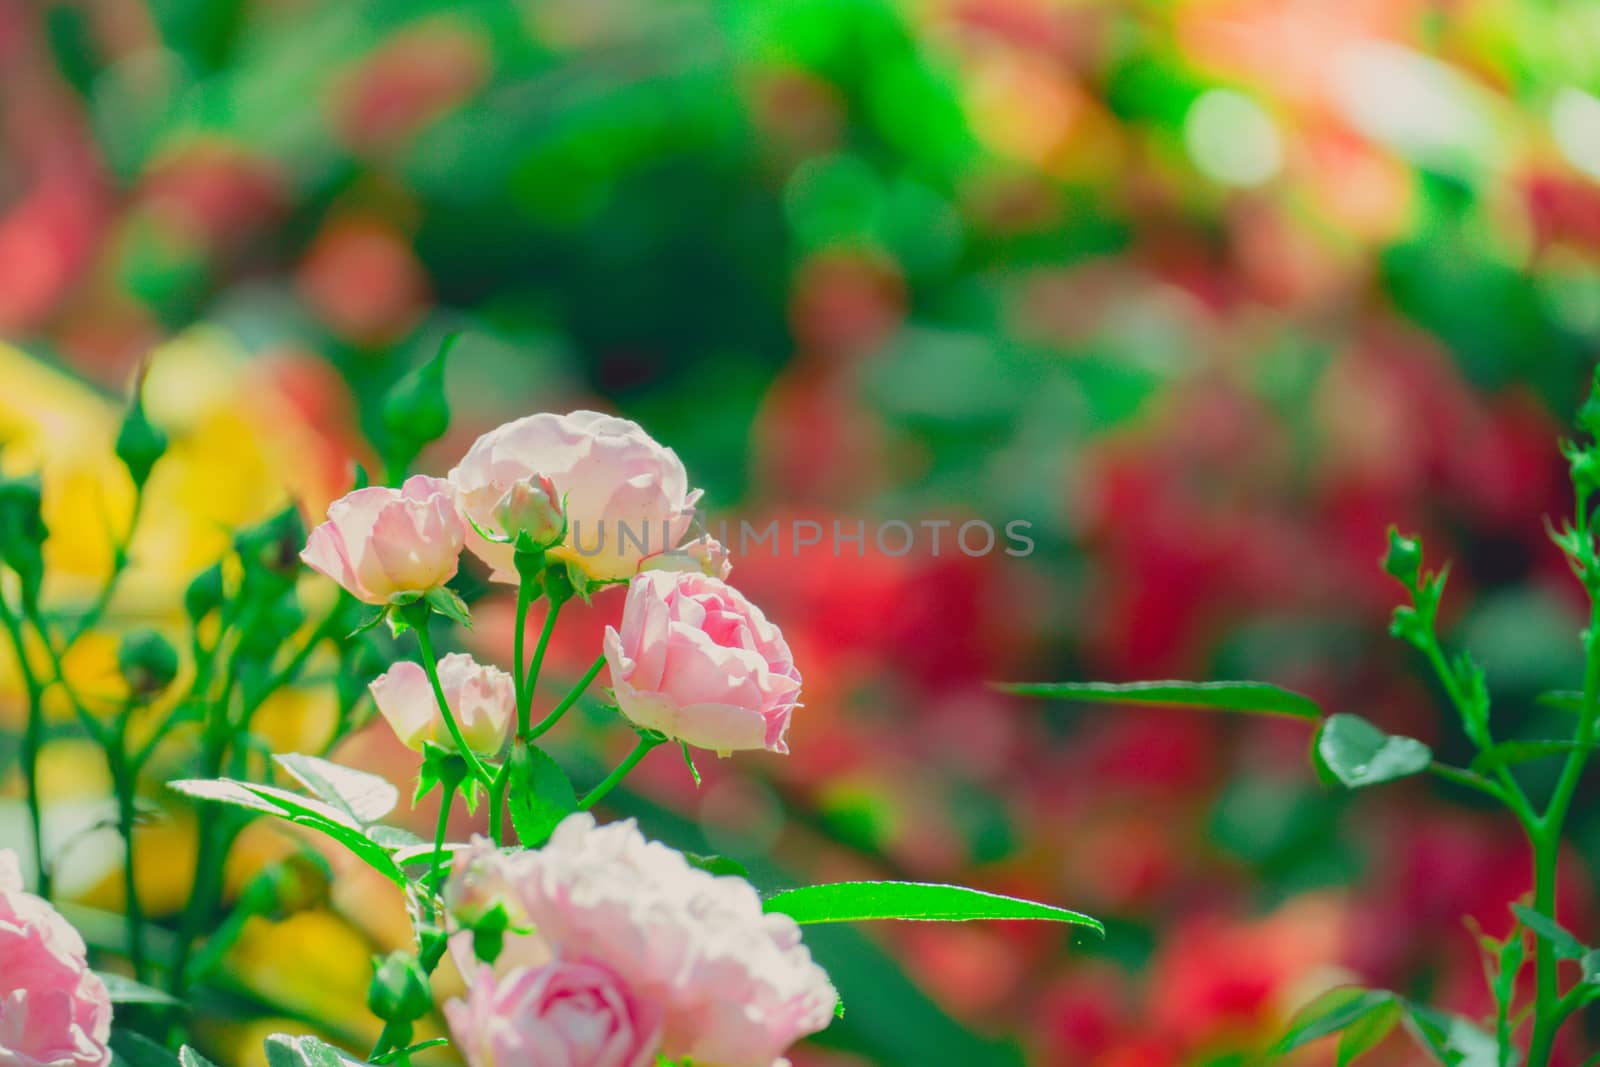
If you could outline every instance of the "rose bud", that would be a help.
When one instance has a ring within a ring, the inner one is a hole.
[[[446,701],[468,746],[476,753],[492,753],[499,750],[515,713],[514,681],[509,674],[494,667],[480,664],[467,655],[454,652],[438,661],[437,670]],[[403,660],[369,683],[377,708],[404,745],[421,752],[426,741],[453,752],[457,747],[440,711],[434,689],[422,665]]]

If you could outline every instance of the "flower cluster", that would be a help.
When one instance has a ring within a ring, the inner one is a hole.
[[[491,967],[458,950],[470,978],[467,996],[446,1006],[453,1031],[474,1067],[527,1063],[569,1063],[577,1067],[623,1067],[656,1062],[657,1055],[723,1067],[770,1067],[796,1039],[824,1028],[831,1018],[837,998],[825,974],[812,960],[792,919],[764,912],[755,890],[743,878],[713,875],[691,866],[679,852],[644,839],[631,821],[598,826],[590,815],[570,815],[541,850],[506,853],[481,840],[459,858],[447,895],[464,921],[475,921],[494,904],[504,908],[511,928],[531,932],[512,936]]]
[[[446,480],[414,475],[399,489],[363,487],[336,501],[309,539],[301,558],[361,600],[378,606],[405,605],[440,588],[455,575],[463,546],[489,564],[493,580],[520,584],[519,552],[566,569],[569,582],[586,591],[627,580],[630,585],[621,627],[608,630],[604,649],[619,709],[635,726],[723,754],[751,748],[786,753],[785,733],[802,683],[784,636],[726,580],[732,567],[725,549],[708,535],[685,543],[698,497],[679,458],[632,421],[584,410],[563,415],[537,413],[481,435]],[[467,687],[463,681],[486,670],[462,656],[439,663],[447,704],[471,749],[485,753],[499,750],[514,708],[515,692],[504,675]],[[452,746],[422,671],[403,663],[372,685],[379,706],[406,744]]]

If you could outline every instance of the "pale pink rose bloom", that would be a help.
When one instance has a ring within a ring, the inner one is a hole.
[[[424,592],[444,584],[456,574],[465,531],[450,485],[443,480],[420,475],[407,479],[402,488],[370,487],[354,491],[329,506],[328,519],[313,530],[300,557],[307,565],[331,578],[363,602],[380,605],[387,604],[395,594]]]
[[[451,653],[438,661],[437,670],[447,703],[469,747],[476,753],[492,753],[500,749],[516,710],[514,681],[506,671],[480,664],[467,654]],[[368,685],[378,709],[403,744],[420,752],[428,740],[445,749],[454,750],[456,745],[440,712],[436,695],[423,667],[414,661],[401,661]]]
[[[559,960],[537,968],[518,967],[500,976],[486,968],[476,971],[465,998],[447,1002],[444,1010],[455,1040],[470,1067],[655,1067],[661,1036],[661,1007],[637,997],[624,981],[602,963]]]
[[[44,900],[25,892],[15,852],[0,850],[0,1065],[7,1067],[103,1067],[111,1061],[108,1049],[112,1009],[105,984],[86,965],[86,947],[77,932]]]
[[[811,959],[795,923],[785,915],[765,914],[757,891],[743,878],[714,876],[690,865],[679,852],[645,839],[631,820],[599,827],[590,813],[576,813],[563,821],[543,849],[518,854],[478,850],[475,861],[458,862],[457,877],[471,870],[484,883],[510,887],[517,895],[516,917],[525,917],[532,934],[507,937],[506,954],[492,969],[503,976],[532,958],[596,960],[626,978],[639,997],[663,1005],[663,1054],[724,1067],[771,1067],[794,1042],[829,1025],[837,998],[824,972]]]
[[[654,440],[634,421],[589,411],[566,414],[538,413],[503,425],[481,436],[449,475],[464,513],[483,529],[496,529],[499,505],[514,486],[538,475],[548,479],[565,503],[568,525],[565,540],[549,550],[552,557],[570,562],[595,581],[625,579],[635,573],[642,557],[677,545],[692,524],[694,504],[701,492],[689,490],[686,470],[675,453]],[[467,547],[492,567],[494,580],[517,583],[512,545],[472,537]]]
[[[640,573],[630,584],[620,629],[608,627],[603,644],[618,707],[633,723],[722,754],[737,750],[764,748],[781,754],[788,751],[785,738],[792,712],[797,705],[802,680],[780,630],[738,591],[718,578],[695,572],[653,570]]]
[[[641,565],[641,571],[656,570],[698,572],[727,581],[731,573],[732,565],[730,553],[719,541],[707,534],[703,535],[673,550],[656,554],[646,558]]]

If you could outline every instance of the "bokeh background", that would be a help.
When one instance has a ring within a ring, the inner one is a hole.
[[[1522,0],[762,0],[455,0],[0,0],[0,339],[0,466],[46,471],[55,595],[92,589],[128,495],[108,448],[130,374],[150,356],[150,412],[175,436],[115,619],[162,619],[233,528],[295,497],[313,518],[380,446],[382,392],[460,328],[447,380],[456,423],[420,465],[442,474],[477,433],[527,411],[597,405],[635,418],[682,455],[714,514],[745,519],[1031,521],[1032,556],[828,552],[737,557],[734,577],[788,633],[808,683],[787,756],[707,761],[698,791],[674,753],[653,754],[618,808],[674,842],[737,856],[766,884],[870,875],[968,883],[1060,903],[1107,919],[1104,944],[1033,926],[883,927],[810,936],[843,991],[847,1015],[795,1058],[799,1067],[929,1064],[1169,1067],[1255,1063],[1298,1004],[1335,982],[1357,980],[1408,990],[1469,1014],[1490,1005],[1467,918],[1500,935],[1531,878],[1510,820],[1425,780],[1358,797],[1328,793],[1308,772],[1303,724],[1018,702],[985,688],[989,680],[1255,676],[1291,685],[1459,756],[1465,750],[1430,679],[1383,631],[1399,589],[1377,567],[1389,522],[1423,533],[1432,558],[1453,558],[1446,629],[1487,665],[1502,735],[1540,735],[1534,696],[1577,677],[1578,594],[1541,522],[1568,507],[1556,440],[1583,394],[1600,332],[1600,8]],[[323,907],[253,924],[231,957],[235,988],[203,1011],[211,1051],[242,1062],[285,1017],[358,1045],[376,1030],[362,1006],[370,952],[404,937],[404,917],[350,871]],[[118,855],[92,832],[106,786],[66,727],[46,762],[56,838],[72,845],[69,886],[87,908],[116,909]],[[1562,909],[1569,927],[1592,939],[1600,826],[1591,792],[1576,814]],[[180,813],[149,822],[151,910],[176,909],[192,833]],[[575,775],[597,775],[627,742],[596,710],[557,740]],[[605,596],[559,637],[554,670],[579,674],[620,603]],[[511,604],[472,582],[479,654],[509,656]],[[280,749],[317,736],[316,691],[287,695],[271,720]],[[14,736],[0,742],[0,844],[23,838]],[[367,731],[343,757],[410,773],[382,732]],[[0,666],[0,720],[21,717],[13,664]],[[244,843],[241,872],[282,852],[266,831]],[[85,679],[108,671],[111,638],[80,649]],[[1398,1037],[1373,1062],[1422,1062]],[[1575,1025],[1564,1064],[1600,1044]]]

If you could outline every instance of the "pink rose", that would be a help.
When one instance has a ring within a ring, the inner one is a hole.
[[[550,550],[550,556],[570,562],[595,581],[630,578],[643,557],[677,545],[693,521],[692,509],[700,493],[689,490],[686,470],[674,452],[655,441],[633,421],[589,411],[566,414],[538,413],[503,425],[479,438],[449,476],[465,514],[482,529],[496,531],[502,503],[516,486],[538,476],[549,480],[566,506],[567,531],[564,540]],[[517,583],[512,546],[477,537],[467,542],[470,549],[492,567],[495,580]]]
[[[781,632],[737,590],[720,579],[696,572],[654,570],[641,573],[631,581],[620,630],[608,627],[603,644],[618,706],[633,723],[722,754],[735,750],[764,748],[786,754],[785,734],[801,688],[801,678]]]
[[[309,566],[331,578],[363,602],[380,605],[389,603],[396,594],[420,593],[442,585],[455,575],[465,533],[449,484],[443,480],[419,475],[408,478],[401,489],[370,487],[354,491],[329,506],[328,519],[313,530],[300,557]]]
[[[484,666],[463,653],[451,653],[438,661],[437,670],[447,703],[469,747],[476,753],[493,753],[500,749],[515,711],[514,681],[508,673],[492,666]],[[370,683],[370,690],[381,714],[405,746],[420,751],[428,740],[445,749],[457,748],[439,709],[436,695],[423,667],[414,661],[401,661]]]
[[[0,1063],[9,1067],[103,1067],[111,1061],[108,1047],[112,1010],[106,986],[86,965],[86,947],[76,931],[44,900],[25,892],[15,852],[0,850]]]
[[[668,1058],[727,1067],[771,1067],[794,1042],[829,1025],[837,997],[801,941],[799,928],[788,916],[764,913],[759,895],[744,878],[715,876],[691,866],[680,853],[644,838],[631,820],[599,827],[588,812],[565,818],[542,850],[505,853],[479,845],[469,857],[458,857],[453,880],[469,878],[479,883],[471,893],[515,894],[509,913],[533,934],[511,935],[492,972],[507,977],[532,961],[572,959],[594,960],[627,979],[638,996],[663,1007],[663,1052]]]
[[[615,973],[599,963],[560,960],[538,968],[516,968],[500,978],[486,968],[478,971],[471,982],[465,999],[447,1002],[444,1010],[456,1042],[471,1067],[654,1067],[660,1045],[661,1007],[639,999]]]

